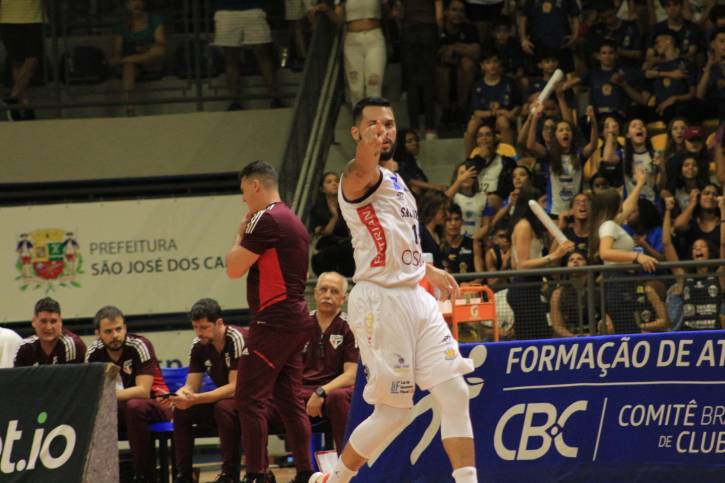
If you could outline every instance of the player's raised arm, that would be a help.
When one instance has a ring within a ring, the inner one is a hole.
[[[342,190],[346,199],[352,201],[363,197],[369,189],[375,186],[381,175],[378,167],[381,160],[385,161],[392,159],[394,151],[396,134],[396,127],[393,113],[387,100],[376,98],[365,98],[356,105],[353,112],[354,123],[350,133],[357,143],[355,158],[346,167],[342,181]]]

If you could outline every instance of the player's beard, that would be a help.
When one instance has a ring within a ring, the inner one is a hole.
[[[394,153],[394,148],[392,145],[391,148],[387,150],[381,150],[380,155],[380,161],[388,161],[392,159],[393,159]]]

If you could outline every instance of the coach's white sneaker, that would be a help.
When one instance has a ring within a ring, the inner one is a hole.
[[[332,474],[326,473],[317,472],[312,475],[308,481],[308,483],[326,483],[330,477],[331,475]]]

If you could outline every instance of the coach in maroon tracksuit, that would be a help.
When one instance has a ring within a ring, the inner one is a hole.
[[[119,427],[125,427],[132,455],[135,475],[133,482],[151,483],[154,479],[154,454],[151,437],[148,427],[151,423],[171,420],[170,402],[166,399],[160,401],[149,398],[170,392],[163,379],[153,346],[149,340],[141,336],[128,333],[123,314],[117,307],[105,306],[98,311],[94,318],[95,333],[98,338],[89,348],[86,357],[86,362],[114,363],[120,370],[120,379],[116,392],[118,404],[118,419]]]
[[[313,326],[308,314],[304,293],[307,274],[310,239],[305,227],[295,215],[280,199],[277,174],[270,165],[262,161],[254,161],[241,171],[241,190],[249,211],[242,223],[233,245],[226,257],[226,268],[229,278],[239,278],[250,272],[247,281],[247,297],[252,316],[246,350],[240,359],[235,397],[238,404],[243,446],[246,458],[246,475],[243,483],[266,483],[266,448],[268,433],[267,409],[272,396],[279,403],[288,441],[294,455],[297,472],[295,482],[307,483],[312,472],[309,452],[310,426],[303,401],[296,396],[301,389],[303,366],[302,349],[310,337]]]
[[[171,398],[174,408],[174,446],[178,471],[173,483],[193,483],[192,464],[194,443],[192,426],[196,424],[216,428],[219,435],[222,460],[222,473],[215,479],[216,483],[236,483],[239,478],[241,452],[240,441],[239,419],[234,398],[237,376],[237,365],[245,346],[247,329],[225,324],[222,318],[221,308],[216,300],[205,298],[198,301],[192,306],[190,316],[196,336],[193,342],[190,355],[189,372],[185,385],[176,392],[177,396]],[[217,387],[211,391],[200,392],[204,372],[209,374]]]
[[[39,299],[34,308],[34,315],[32,321],[32,326],[35,331],[34,335],[23,340],[14,357],[14,367],[76,363],[82,363],[86,352],[86,346],[78,336],[63,327],[60,305],[57,301],[49,297]]]
[[[319,276],[314,295],[317,308],[310,314],[315,327],[314,333],[304,352],[305,365],[301,395],[305,402],[308,415],[314,417],[325,416],[330,422],[336,447],[339,453],[344,446],[343,442],[354,386],[359,354],[352,331],[347,324],[346,315],[341,310],[347,290],[347,280],[341,275],[335,272],[326,272]]]

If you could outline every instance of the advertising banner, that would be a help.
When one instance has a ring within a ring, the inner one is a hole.
[[[694,481],[708,483],[725,482],[725,331],[669,333],[461,345],[461,352],[473,360],[477,370],[465,376],[469,389],[479,482],[671,482]],[[355,481],[436,482],[452,482],[451,468],[440,442],[440,418],[428,393],[417,392],[410,424],[362,469]],[[351,428],[359,424],[373,409],[361,399],[365,376],[360,368],[349,424]]]
[[[0,208],[0,303],[3,307],[0,322],[29,321],[35,301],[47,295],[60,301],[64,318],[92,317],[102,305],[116,305],[127,315],[184,312],[200,297],[216,298],[224,309],[247,308],[245,280],[229,280],[225,274],[224,256],[234,240],[235,231],[247,211],[238,194],[229,196],[173,198]]]
[[[39,482],[77,482],[86,481],[83,474],[85,468],[92,466],[88,459],[90,445],[105,379],[105,364],[70,364],[66,365],[49,365],[0,370],[0,431],[1,450],[0,467],[0,483]],[[106,420],[115,421],[115,412],[104,416]],[[115,437],[105,434],[103,438],[115,441]]]

